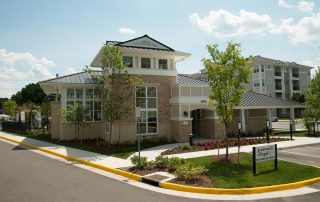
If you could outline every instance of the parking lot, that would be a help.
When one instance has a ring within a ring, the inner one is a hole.
[[[301,146],[292,148],[284,149],[279,149],[278,152],[278,157],[279,159],[293,162],[305,164],[312,165],[320,167],[320,143],[316,143],[318,144],[314,144],[305,146]]]

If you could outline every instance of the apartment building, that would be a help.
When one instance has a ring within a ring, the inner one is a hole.
[[[252,73],[250,76],[249,83],[244,85],[246,88],[254,92],[284,99],[291,99],[295,95],[300,95],[304,93],[304,91],[309,85],[311,78],[310,72],[313,67],[304,65],[298,64],[294,62],[286,62],[279,60],[272,59],[264,57],[258,55],[256,56],[250,56],[251,61],[249,65],[253,67],[252,69]],[[278,109],[274,110],[273,114],[280,117],[285,117],[289,116],[289,110],[285,109]],[[192,75],[195,78],[200,78],[205,79],[208,70],[204,69],[197,74]]]

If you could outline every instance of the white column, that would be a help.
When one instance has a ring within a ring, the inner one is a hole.
[[[240,117],[242,129],[243,132],[246,132],[246,125],[245,110],[243,109],[239,110],[241,111],[241,116]]]
[[[270,129],[272,129],[272,109],[267,109],[267,118],[269,121],[270,125]]]
[[[290,108],[290,117],[292,120],[292,131],[296,131],[295,119],[294,108]]]
[[[292,73],[292,67],[289,67],[289,94],[290,98],[289,99],[292,97],[293,93],[293,88]]]

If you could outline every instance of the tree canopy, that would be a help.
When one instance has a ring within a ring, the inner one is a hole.
[[[239,43],[229,42],[225,51],[218,51],[218,44],[213,44],[207,45],[207,49],[211,57],[209,58],[204,58],[202,61],[204,66],[208,71],[208,79],[210,83],[210,87],[211,91],[209,95],[209,104],[218,115],[220,118],[220,120],[225,127],[225,135],[227,139],[227,130],[229,125],[232,120],[233,112],[235,107],[239,104],[242,94],[245,93],[244,83],[248,83],[250,72],[250,68],[245,64],[248,64],[249,60],[241,55],[241,46]],[[228,146],[226,154],[227,152],[226,158],[228,158]]]
[[[18,105],[20,105],[31,102],[37,105],[41,105],[45,100],[46,96],[42,89],[38,83],[31,83],[22,88],[20,92],[19,90],[16,94],[12,95],[11,99],[15,101]]]
[[[306,100],[305,104],[306,106],[306,110],[304,115],[305,123],[307,127],[310,125],[310,121],[314,118],[316,118],[316,120],[320,120],[320,72],[319,67],[317,71],[316,69],[315,75],[311,80],[309,88],[305,90],[306,94]]]
[[[15,101],[11,100],[8,100],[4,102],[3,105],[3,109],[4,113],[13,117],[15,116],[17,109],[17,103],[16,105]]]

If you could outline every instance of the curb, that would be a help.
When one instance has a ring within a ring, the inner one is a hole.
[[[241,194],[252,194],[268,192],[277,191],[281,191],[285,190],[298,188],[320,182],[320,177],[307,180],[292,183],[277,185],[259,187],[249,188],[232,189],[214,188],[207,188],[197,187],[182,185],[166,182],[160,182],[160,187],[163,188],[175,190],[180,191],[208,194],[228,194],[232,195]]]
[[[298,188],[305,186],[312,185],[310,184],[320,183],[320,177],[315,178],[302,181],[285,184],[268,186],[249,188],[230,189],[218,188],[206,188],[190,186],[183,185],[166,182],[160,182],[158,187],[162,188],[174,190],[179,191],[208,194],[228,194],[232,195],[239,194],[253,194],[266,192],[279,191]],[[0,135],[0,138],[9,141],[31,148],[39,150],[59,157],[86,165],[102,170],[109,172],[138,181],[143,182],[143,177],[139,175],[128,172],[118,169],[100,165],[89,161],[74,157],[65,155],[60,153],[29,144],[18,141],[8,138],[4,137]]]
[[[118,169],[105,166],[91,162],[87,160],[85,160],[78,158],[70,156],[69,156],[56,152],[46,149],[36,146],[18,141],[8,138],[4,137],[0,135],[0,139],[1,138],[5,140],[13,142],[24,146],[42,151],[68,160],[83,164],[89,166],[102,170],[126,177],[137,181],[141,181],[141,176],[128,172]]]

